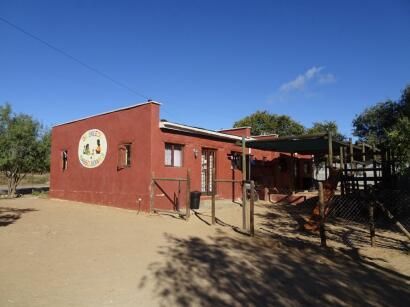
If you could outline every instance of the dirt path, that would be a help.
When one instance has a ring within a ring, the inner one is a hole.
[[[240,226],[241,208],[235,204],[219,203],[217,211],[220,226],[210,227],[209,206],[205,206],[187,222],[170,216],[149,215],[126,210],[64,201],[35,198],[22,198],[13,200],[0,200],[0,306],[173,306],[241,306],[246,305],[297,306],[309,304],[340,305],[406,306],[410,304],[410,273],[408,253],[401,248],[399,235],[389,232],[380,233],[379,246],[372,249],[366,247],[363,228],[348,230],[345,240],[337,227],[330,227],[330,249],[325,251],[318,247],[318,237],[300,233],[297,229],[298,222],[292,209],[279,205],[262,205],[256,207],[257,238],[252,239],[236,232],[233,226]]]

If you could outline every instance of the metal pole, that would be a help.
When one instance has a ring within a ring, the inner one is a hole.
[[[247,166],[246,159],[246,154],[245,149],[246,151],[245,142],[245,137],[242,137],[242,177],[243,181],[242,186],[242,207],[243,229],[246,230],[247,228],[247,219],[246,190],[246,170]]]

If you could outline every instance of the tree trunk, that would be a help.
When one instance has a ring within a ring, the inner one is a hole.
[[[16,193],[16,189],[17,187],[18,181],[13,174],[10,178],[9,176],[8,189],[8,197],[11,198],[15,197]]]

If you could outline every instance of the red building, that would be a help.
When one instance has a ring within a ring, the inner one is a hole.
[[[55,126],[52,130],[51,165],[50,193],[52,197],[133,209],[149,210],[150,184],[152,176],[169,178],[186,177],[187,169],[191,169],[191,190],[201,191],[204,198],[211,193],[211,186],[212,167],[218,179],[243,179],[240,164],[241,147],[236,144],[243,136],[250,137],[250,127],[213,131],[159,120],[160,104],[155,102],[149,102],[81,119]],[[305,178],[312,178],[311,157],[296,157],[295,177],[291,176],[290,155],[275,152],[247,149],[249,155],[250,177],[260,187],[288,191],[290,187],[303,188]],[[181,204],[182,208],[185,203],[184,182],[165,182],[155,188],[155,205],[159,208],[170,209]],[[217,185],[216,193],[219,198],[237,199],[241,197],[241,188],[239,184],[223,183]]]

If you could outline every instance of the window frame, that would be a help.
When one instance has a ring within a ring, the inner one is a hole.
[[[118,151],[117,168],[118,170],[126,168],[131,168],[133,163],[133,158],[132,160],[133,152],[133,146],[132,142],[125,142],[118,145]],[[124,153],[121,152],[124,151]]]
[[[68,167],[68,151],[67,149],[63,149],[61,152],[62,165],[61,168],[63,172],[67,171]]]
[[[165,142],[164,145],[164,166],[167,167],[183,167],[184,163],[184,145],[182,144],[173,143]],[[179,166],[175,165],[175,158],[174,160],[175,152],[175,147],[179,147],[180,148],[181,156],[181,161]],[[170,146],[171,152],[171,164],[167,164],[166,158],[166,154],[167,146]]]

